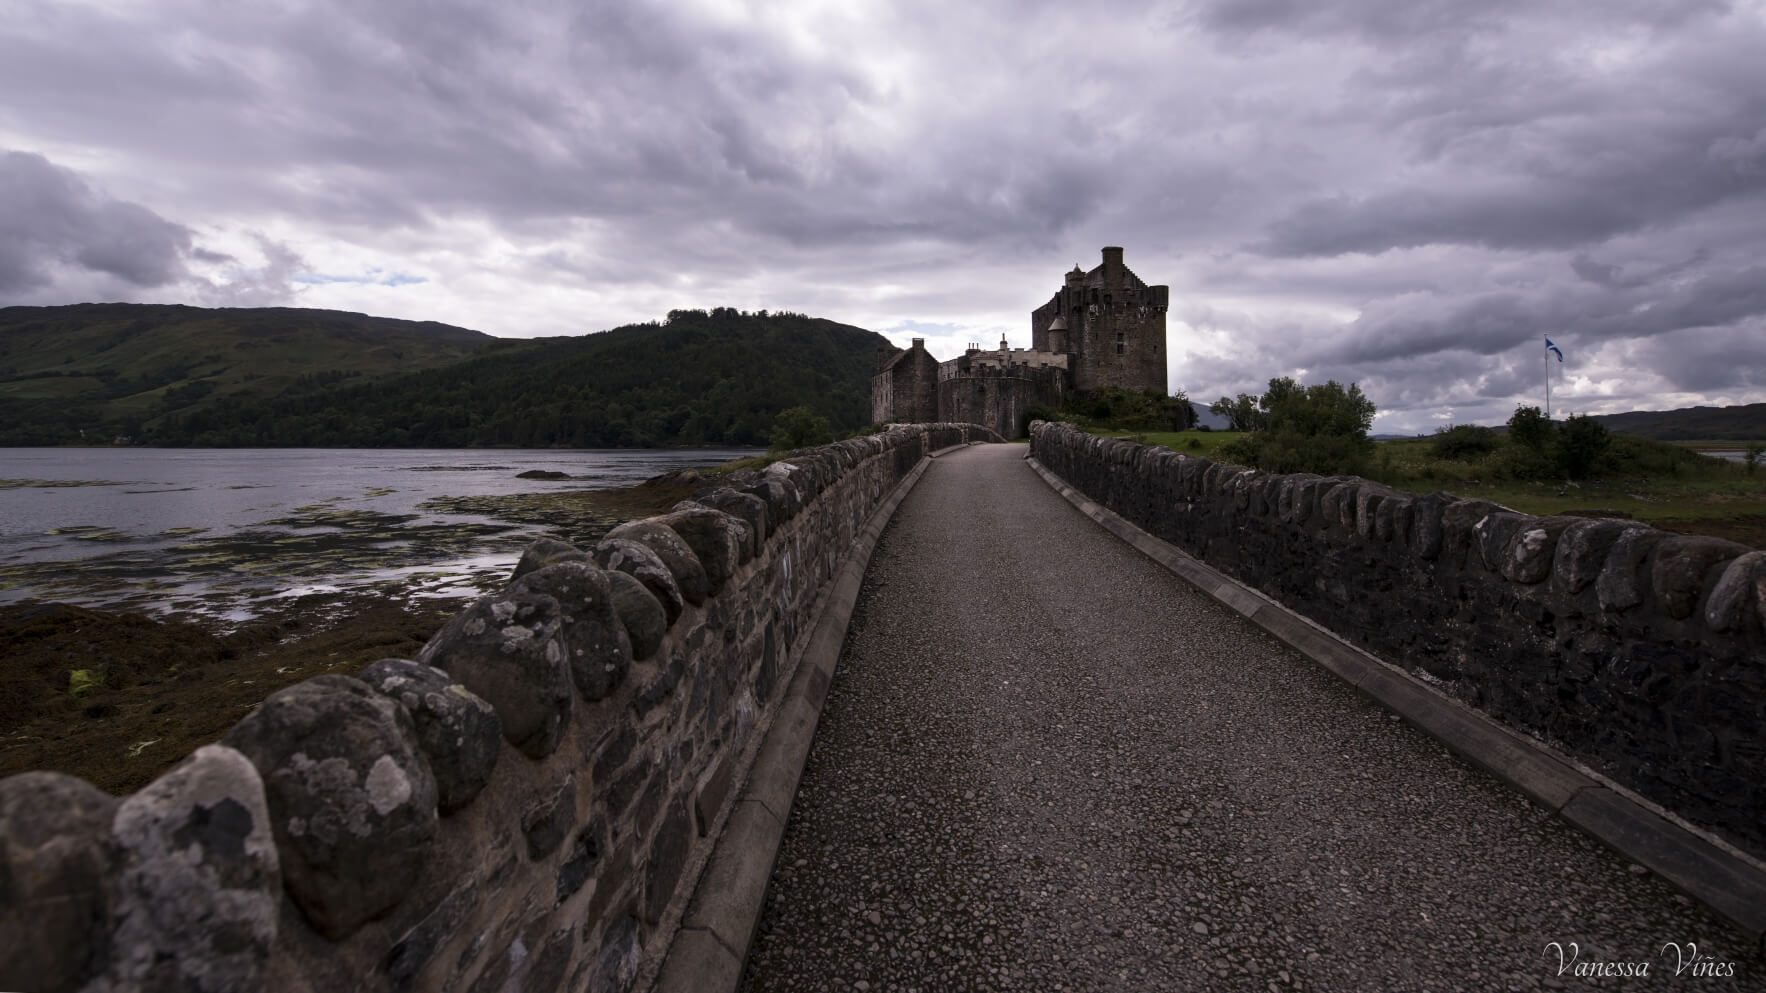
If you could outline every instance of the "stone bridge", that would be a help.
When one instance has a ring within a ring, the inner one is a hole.
[[[1622,523],[1527,517],[1481,502],[1399,494],[1359,479],[1262,474],[1040,424],[1027,451],[969,425],[911,425],[801,453],[582,549],[551,542],[530,547],[508,589],[463,611],[416,658],[283,690],[226,736],[137,794],[114,799],[73,778],[38,772],[0,781],[0,988],[38,990],[1287,990],[1615,988],[1766,989],[1766,802],[1766,554]]]

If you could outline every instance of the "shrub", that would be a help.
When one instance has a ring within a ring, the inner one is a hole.
[[[1217,449],[1216,453],[1221,460],[1277,473],[1311,472],[1323,475],[1350,474],[1362,475],[1367,472],[1371,443],[1345,435],[1303,435],[1292,430],[1249,433]]]
[[[1559,433],[1556,449],[1556,467],[1572,480],[1586,479],[1610,446],[1610,437],[1604,425],[1588,415],[1571,415]]]
[[[1430,454],[1437,459],[1450,459],[1470,462],[1496,451],[1502,441],[1497,432],[1491,428],[1474,425],[1454,425],[1437,430],[1430,444]]]
[[[1509,480],[1531,481],[1551,479],[1559,475],[1554,461],[1543,453],[1526,446],[1510,444],[1501,448],[1485,460],[1489,478],[1494,481]]]
[[[1216,448],[1215,455],[1219,460],[1227,463],[1258,467],[1259,447],[1255,440],[1255,434],[1246,434]]]
[[[1032,403],[1020,418],[1017,428],[1018,437],[1028,437],[1030,423],[1039,420],[1052,422],[1062,420],[1059,412],[1045,405]]]
[[[1063,404],[1063,410],[1069,419],[1076,419],[1096,427],[1107,427],[1143,434],[1149,431],[1182,431],[1193,425],[1195,416],[1186,394],[1180,390],[1168,395],[1156,390],[1133,391],[1117,387],[1106,387],[1094,392],[1071,394]],[[1037,415],[1049,420],[1057,419],[1051,411],[1046,415]]]

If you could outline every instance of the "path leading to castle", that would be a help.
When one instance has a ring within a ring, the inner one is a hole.
[[[749,991],[1222,990],[1760,989],[1766,978],[1737,931],[1365,700],[1335,678],[1119,542],[1052,493],[1023,461],[1024,445],[990,445],[939,458],[899,509],[875,555],[791,817],[749,967]],[[1586,980],[1561,967],[1553,942],[1581,962],[1652,963],[1646,981]],[[1736,978],[1675,977],[1670,941],[1735,964]]]

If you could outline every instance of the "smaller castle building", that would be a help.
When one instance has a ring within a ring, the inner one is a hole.
[[[1031,313],[1031,349],[1013,349],[1003,336],[998,350],[984,350],[975,342],[961,356],[939,363],[917,337],[906,351],[880,353],[872,393],[874,423],[948,421],[981,424],[1009,438],[1021,432],[1031,406],[1058,407],[1071,393],[1093,391],[1109,387],[1168,393],[1165,337],[1169,290],[1165,285],[1149,286],[1124,265],[1121,247],[1104,247],[1101,264],[1087,273],[1076,265],[1051,299]]]

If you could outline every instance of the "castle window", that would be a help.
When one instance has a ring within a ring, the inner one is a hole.
[[[1125,354],[1125,332],[1118,332],[1116,335],[1116,343],[1115,348],[1116,354],[1120,355]]]

